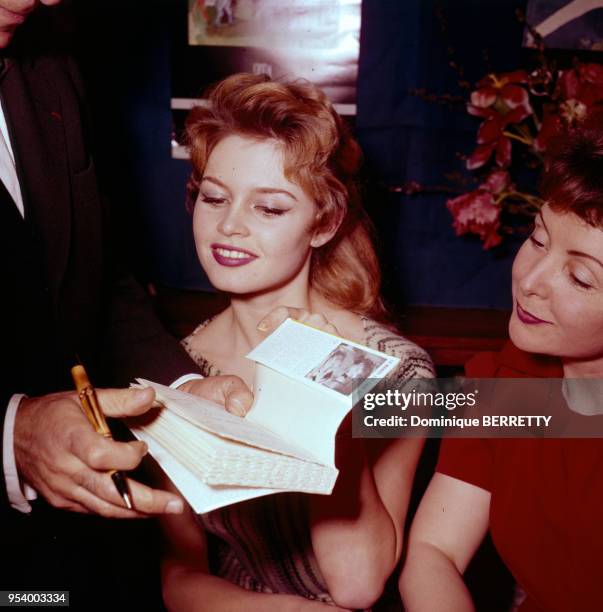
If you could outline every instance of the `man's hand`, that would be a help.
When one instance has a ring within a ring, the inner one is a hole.
[[[238,416],[244,416],[249,410],[253,401],[253,395],[242,379],[233,375],[223,375],[189,381],[180,386],[179,390],[194,394],[219,404],[224,405],[227,411]]]
[[[17,411],[14,432],[14,449],[17,468],[20,477],[42,495],[55,507],[81,512],[100,514],[107,517],[134,518],[153,514],[182,512],[184,502],[177,496],[166,492],[155,490],[129,479],[128,481],[136,510],[127,510],[107,470],[129,471],[137,467],[147,451],[146,444],[140,441],[118,442],[103,437],[95,431],[82,412],[77,396],[73,391],[34,398],[23,398]],[[112,417],[134,416],[148,411],[154,400],[154,391],[150,389],[108,389],[97,391],[99,402],[105,414]]]
[[[116,442],[97,434],[82,412],[75,392],[65,392],[34,398],[23,398],[17,411],[14,430],[14,449],[17,468],[20,478],[34,488],[54,507],[118,518],[135,518],[165,513],[180,513],[183,509],[183,501],[177,495],[148,487],[128,478],[135,510],[127,510],[108,472],[114,469],[128,471],[137,467],[148,450],[142,441]],[[186,383],[190,391],[229,407],[231,412],[244,414],[251,404],[252,396],[243,381],[233,376],[220,376]],[[154,390],[148,389],[97,389],[99,402],[105,414],[111,417],[127,417],[145,413],[154,402]]]

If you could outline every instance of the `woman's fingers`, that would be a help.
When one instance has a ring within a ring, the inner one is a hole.
[[[330,323],[323,313],[314,313],[307,310],[293,307],[279,306],[273,310],[259,322],[257,329],[267,334],[271,333],[288,318],[291,318],[326,332],[338,335],[336,327]]]
[[[297,320],[301,320],[301,318],[307,311],[293,307],[279,306],[273,310],[258,323],[257,330],[270,334],[288,318],[292,318]]]

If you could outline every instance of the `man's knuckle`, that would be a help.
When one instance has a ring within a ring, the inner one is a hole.
[[[117,518],[119,514],[119,509],[104,499],[98,498],[96,501],[96,506],[95,510],[100,514],[108,518]]]
[[[85,462],[91,467],[97,469],[101,468],[103,466],[106,455],[106,450],[101,444],[97,443],[88,446],[85,451]]]
[[[51,490],[50,490],[45,493],[45,497],[48,503],[52,506],[58,509],[67,509],[69,502],[66,498],[58,494]]]
[[[159,504],[157,502],[154,495],[151,490],[145,487],[141,487],[137,489],[135,495],[134,493],[135,504],[138,509],[148,512],[154,511]]]
[[[142,461],[143,451],[136,448],[128,445],[128,448],[131,449],[128,455],[124,455],[123,461],[121,461],[120,469],[128,471],[129,470],[134,470],[140,463]]]
[[[73,483],[77,485],[82,487],[87,488],[87,479],[86,472],[82,470],[75,470],[70,473],[71,479]]]
[[[63,429],[57,431],[54,437],[55,440],[63,444],[64,448],[75,454],[82,439],[82,432],[81,424],[72,421],[64,425]]]

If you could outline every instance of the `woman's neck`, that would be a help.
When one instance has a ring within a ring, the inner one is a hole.
[[[603,356],[587,359],[562,358],[562,362],[564,378],[571,378],[575,379],[582,378],[598,378],[603,379]]]
[[[600,415],[602,410],[601,401],[603,390],[603,357],[592,359],[562,359],[564,377],[563,386],[563,393],[567,403],[571,410],[582,415]]]
[[[232,333],[231,339],[233,351],[240,356],[246,354],[256,346],[266,337],[266,333],[259,331],[257,327],[261,320],[272,311],[280,306],[294,307],[312,311],[313,297],[309,287],[305,287],[303,290],[283,292],[273,292],[265,295],[243,296],[232,296],[230,306],[225,314],[229,317],[228,323]]]

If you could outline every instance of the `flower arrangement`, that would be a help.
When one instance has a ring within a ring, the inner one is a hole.
[[[481,180],[477,188],[448,200],[446,204],[453,217],[453,226],[457,235],[478,234],[485,250],[501,244],[504,234],[513,230],[502,225],[501,216],[502,211],[532,218],[542,204],[541,199],[533,194],[519,189],[512,178],[513,161],[521,156],[523,163],[533,168],[540,166],[551,142],[558,135],[580,123],[595,106],[603,104],[603,65],[575,61],[570,69],[558,70],[548,62],[541,51],[540,67],[532,73],[520,70],[502,74],[489,74],[478,82],[466,106],[468,113],[482,120],[477,133],[477,146],[466,159],[466,168],[479,173]]]

